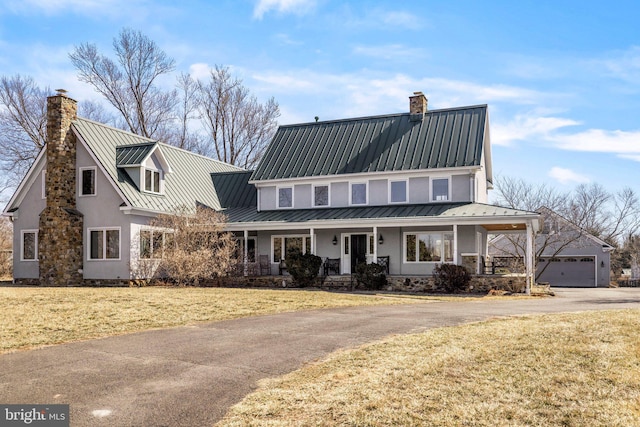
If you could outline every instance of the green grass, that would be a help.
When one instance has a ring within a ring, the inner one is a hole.
[[[449,328],[435,329],[422,334],[398,336],[350,350],[334,353],[324,360],[282,377],[261,382],[259,389],[232,408],[219,426],[390,426],[640,426],[640,310],[625,310],[525,317],[495,320]]]

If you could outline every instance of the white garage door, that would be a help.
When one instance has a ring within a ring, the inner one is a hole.
[[[595,257],[588,257],[565,257],[543,258],[538,262],[537,271],[538,273],[542,271],[541,275],[537,279],[538,282],[549,282],[552,286],[579,287],[596,287],[595,266]]]

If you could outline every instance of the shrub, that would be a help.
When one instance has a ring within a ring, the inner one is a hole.
[[[374,263],[368,264],[364,263],[356,264],[355,273],[355,277],[358,284],[362,284],[367,290],[380,290],[388,284],[385,272],[387,270],[384,266]]]
[[[298,285],[304,287],[312,285],[318,276],[320,267],[322,264],[322,258],[318,256],[308,253],[303,255],[298,248],[293,248],[288,250],[287,255],[285,260],[288,271]]]
[[[465,267],[459,265],[443,263],[436,266],[434,270],[435,282],[436,286],[443,289],[449,293],[453,293],[466,290],[472,277],[469,272]]]

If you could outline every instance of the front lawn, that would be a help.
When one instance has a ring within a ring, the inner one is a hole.
[[[640,309],[537,316],[495,320],[456,327],[435,329],[421,334],[398,336],[351,350],[336,352],[326,359],[280,378],[262,381],[258,390],[233,407],[219,426],[295,426],[299,425],[356,426],[639,426],[640,420]]]
[[[42,288],[0,287],[0,354],[15,350],[139,331],[147,329],[168,327],[299,310],[349,306],[382,305],[417,302],[416,298],[375,295],[357,295],[306,290],[267,290],[212,288]]]

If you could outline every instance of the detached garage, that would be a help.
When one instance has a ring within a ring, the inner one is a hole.
[[[599,238],[583,230],[549,209],[542,208],[538,211],[544,215],[544,225],[543,232],[537,235],[535,241],[537,258],[536,275],[536,282],[540,283],[545,282],[557,287],[608,287],[610,283],[610,253],[614,248]],[[488,241],[488,253],[495,259],[506,259],[517,260],[522,259],[522,253],[525,246],[520,237],[516,235],[501,234]]]
[[[598,287],[598,282],[596,281],[597,275],[596,256],[590,256],[577,257],[573,256],[558,256],[556,257],[542,257],[538,259],[537,270],[536,274],[537,282],[548,282],[554,286],[567,287]],[[607,286],[609,282],[602,284],[599,286]]]

